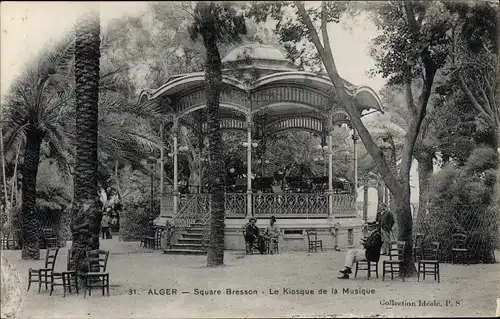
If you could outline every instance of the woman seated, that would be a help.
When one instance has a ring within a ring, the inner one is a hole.
[[[268,225],[264,234],[264,237],[265,241],[269,242],[270,251],[268,252],[273,253],[274,253],[275,244],[278,240],[279,234],[279,229],[275,224],[277,219],[273,216],[271,216],[270,221],[270,225]]]

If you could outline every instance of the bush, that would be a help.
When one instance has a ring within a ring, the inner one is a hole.
[[[122,192],[121,197],[121,204],[124,206],[120,213],[120,220],[119,239],[126,241],[140,240],[141,237],[147,234],[149,221],[159,215],[159,206],[155,202],[154,211],[151,213],[150,193],[144,190],[149,190],[150,186],[150,177],[137,170],[134,170],[130,167],[125,167],[120,173],[120,183]]]
[[[426,241],[437,241],[441,243],[440,255],[441,261],[451,261],[452,233],[462,233],[468,235],[468,246],[472,262],[490,262],[494,259],[493,251],[499,247],[499,216],[498,203],[494,201],[495,170],[498,165],[498,156],[492,149],[485,147],[479,147],[473,151],[464,166],[458,167],[449,164],[433,176],[430,183],[431,187],[429,194],[429,213],[421,218],[416,226],[416,233],[426,233]]]

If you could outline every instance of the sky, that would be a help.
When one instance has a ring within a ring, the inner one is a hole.
[[[73,27],[78,16],[98,5],[101,13],[101,24],[104,29],[111,19],[118,18],[122,16],[139,14],[147,8],[147,2],[101,2],[96,4],[89,2],[9,2],[3,1],[0,5],[1,18],[0,22],[1,28],[0,46],[1,74],[0,94],[3,96],[7,91],[9,86],[27,63],[44,47],[53,43]],[[377,29],[364,17],[354,20],[350,20],[348,24],[333,24],[329,26],[329,31],[332,49],[340,75],[355,85],[367,85],[378,91],[382,88],[385,82],[381,77],[369,78],[367,72],[374,67],[374,62],[369,55],[369,41],[377,35]]]

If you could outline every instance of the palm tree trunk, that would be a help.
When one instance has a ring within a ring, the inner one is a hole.
[[[22,224],[21,228],[22,256],[23,259],[40,259],[39,241],[40,227],[38,217],[35,211],[36,197],[36,190],[38,166],[40,157],[40,151],[43,135],[37,130],[31,128],[27,130],[24,156],[24,162],[22,166],[22,199],[21,214]]]
[[[17,174],[17,170],[19,158],[19,156],[21,144],[19,141],[18,143],[16,152],[15,163],[12,180],[11,185],[11,193],[10,202],[13,207],[14,198],[14,194],[16,189]]]
[[[4,152],[3,133],[3,127],[0,127],[0,152],[2,168],[2,178],[5,201],[5,204],[7,204],[8,198],[7,185],[5,169],[5,156]]]
[[[76,253],[76,258],[80,273],[89,269],[85,255],[86,251],[99,248],[99,239],[100,223],[102,216],[101,206],[98,194],[98,185],[97,181],[98,169],[97,139],[98,135],[98,114],[100,39],[100,31],[99,14],[79,20],[76,28],[75,51],[75,68],[76,116],[76,172],[74,182],[74,192],[73,215],[71,225],[73,243],[72,247]]]
[[[208,181],[211,191],[211,221],[210,242],[207,257],[207,266],[212,267],[223,265],[224,257],[224,192],[223,187],[225,180],[225,174],[220,172],[225,172],[222,150],[222,137],[220,129],[219,102],[222,81],[221,60],[215,37],[213,36],[216,32],[210,32],[210,27],[203,33],[203,41],[206,51],[205,74],[205,86],[206,94],[209,148],[210,158],[208,176]]]

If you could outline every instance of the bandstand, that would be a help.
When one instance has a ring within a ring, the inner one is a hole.
[[[246,44],[231,51],[223,60],[223,86],[220,98],[220,121],[222,130],[237,130],[246,132],[246,140],[243,144],[246,148],[246,192],[225,192],[226,236],[226,249],[243,249],[244,245],[241,229],[251,215],[258,218],[258,226],[266,227],[270,215],[276,216],[283,236],[283,250],[302,250],[307,248],[306,229],[317,229],[325,248],[330,248],[354,245],[360,236],[363,223],[356,212],[357,173],[356,148],[358,137],[350,122],[348,115],[340,103],[328,77],[304,71],[286,59],[285,53],[274,45]],[[179,194],[178,165],[179,149],[186,146],[179,143],[179,127],[186,126],[199,137],[199,147],[203,147],[203,137],[208,127],[203,112],[205,106],[204,71],[173,76],[163,85],[157,89],[142,90],[139,102],[156,99],[168,116],[168,122],[162,127],[170,129],[173,148],[171,152],[174,167],[173,192],[163,193],[163,183],[160,191],[162,195],[161,215],[182,228],[195,220],[207,221],[209,194],[189,194],[183,195]],[[254,170],[252,163],[252,151],[257,134],[260,143],[265,143],[265,138],[284,130],[305,130],[321,136],[328,161],[328,188],[326,192],[298,193],[281,191],[265,192],[252,192]],[[349,194],[338,194],[334,192],[332,137],[333,128],[344,124],[351,128],[353,142],[353,192]],[[344,86],[362,114],[383,110],[381,103],[374,90],[365,86],[356,86],[345,81]],[[169,159],[162,150],[160,163],[162,173],[164,160]]]

